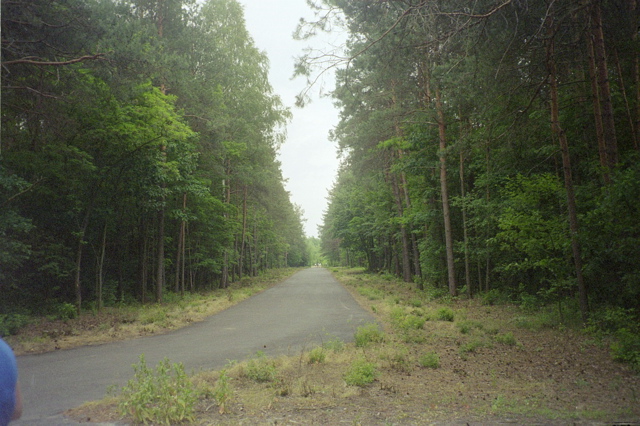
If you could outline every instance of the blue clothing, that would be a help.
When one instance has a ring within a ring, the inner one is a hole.
[[[18,375],[17,364],[15,356],[11,348],[7,345],[5,341],[0,338],[0,426],[4,426],[8,425],[12,418],[15,406],[16,387]]]

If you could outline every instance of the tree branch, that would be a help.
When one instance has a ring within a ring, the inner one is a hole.
[[[100,53],[93,55],[88,55],[66,61],[39,61],[27,58],[20,59],[11,61],[2,62],[2,66],[17,64],[25,64],[43,66],[61,66],[68,65],[80,62],[87,60],[94,60],[103,59],[105,53]]]

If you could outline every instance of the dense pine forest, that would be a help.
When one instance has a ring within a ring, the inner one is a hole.
[[[2,0],[2,130],[0,152],[0,314],[11,315],[94,309],[119,302],[162,302],[165,292],[186,292],[225,287],[232,281],[271,268],[308,264],[301,208],[291,203],[276,156],[290,114],[269,86],[267,57],[256,48],[245,27],[242,7],[233,0]]]
[[[367,1],[327,0],[315,3],[318,20],[300,23],[297,37],[312,37],[315,32],[341,27],[349,34],[345,54],[311,51],[299,59],[297,71],[311,80],[329,66],[338,69],[334,97],[341,110],[341,120],[332,134],[342,156],[342,166],[331,193],[321,232],[323,251],[334,265],[364,266],[372,271],[396,275],[417,285],[441,287],[453,296],[482,293],[514,301],[533,309],[550,304],[606,327],[613,324],[624,329],[621,333],[637,332],[637,317],[640,307],[640,146],[639,4],[634,0],[529,1],[525,0]]]

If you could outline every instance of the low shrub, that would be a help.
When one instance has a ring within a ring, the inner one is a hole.
[[[364,359],[358,359],[351,364],[343,377],[347,385],[363,387],[373,382],[378,375],[376,364],[367,361]]]
[[[18,330],[26,325],[30,323],[30,317],[26,315],[18,314],[2,314],[0,317],[0,336],[6,336],[16,334]]]
[[[626,328],[621,328],[616,333],[616,341],[612,343],[611,348],[614,359],[620,361],[628,363],[637,371],[640,372],[640,334],[636,332],[635,333]]]
[[[512,332],[507,332],[509,333],[500,334],[495,336],[494,338],[496,342],[507,345],[513,346],[517,344],[517,342]]]
[[[423,355],[419,358],[419,363],[422,367],[435,369],[439,368],[440,364],[440,358],[438,354],[434,352],[430,352]]]
[[[183,364],[172,364],[166,358],[158,364],[155,371],[147,366],[144,355],[141,355],[139,363],[133,366],[135,375],[122,390],[120,398],[119,409],[124,416],[129,416],[137,423],[151,423],[174,424],[186,421],[194,421],[195,405],[199,399],[193,385],[185,373]]]
[[[325,362],[326,357],[326,353],[323,347],[316,347],[309,352],[308,356],[308,360],[310,364],[320,364]]]
[[[257,382],[270,382],[275,380],[277,375],[277,369],[273,361],[267,358],[263,351],[258,351],[255,357],[249,360],[244,370],[244,374],[249,378]]]
[[[213,396],[218,404],[219,408],[219,413],[223,415],[226,411],[226,407],[227,403],[230,399],[232,394],[230,383],[231,379],[228,375],[226,369],[221,370],[221,371],[213,391]]]
[[[447,307],[442,307],[444,308],[439,309],[436,314],[436,319],[440,321],[450,321],[450,322],[454,321],[455,315],[452,309]]]
[[[384,334],[377,324],[371,323],[357,328],[354,338],[356,347],[364,347],[370,345],[370,344],[381,343],[384,341]]]
[[[336,353],[338,352],[342,352],[345,348],[345,342],[340,339],[336,337],[332,339],[331,339],[323,344],[322,347],[328,350],[331,350]]]
[[[61,303],[55,306],[55,314],[58,319],[65,320],[70,320],[78,317],[78,312],[76,306],[70,303]]]

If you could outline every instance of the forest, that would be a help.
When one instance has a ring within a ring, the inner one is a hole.
[[[226,287],[233,281],[272,268],[307,265],[308,261],[301,208],[292,204],[276,157],[290,113],[268,83],[268,58],[255,45],[245,26],[242,7],[236,0],[2,0],[2,100],[0,156],[0,312],[4,314],[46,314],[62,309],[95,309],[121,302],[162,302],[166,292],[184,293]]]
[[[343,161],[331,193],[320,235],[324,253],[333,265],[361,266],[378,273],[395,275],[421,288],[429,286],[445,289],[451,296],[472,297],[479,293],[501,297],[533,309],[553,304],[582,320],[622,329],[621,333],[637,333],[640,293],[640,75],[638,28],[640,7],[635,0],[477,0],[415,0],[375,1],[325,0],[314,2],[317,19],[301,22],[296,35],[302,39],[340,27],[349,35],[345,52],[309,51],[298,59],[296,71],[312,80],[329,68],[336,68],[335,100],[342,116],[332,135]],[[307,101],[303,92],[300,103]]]

